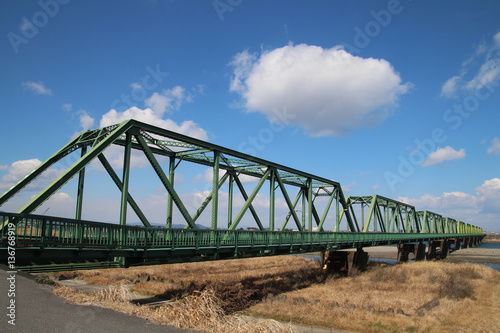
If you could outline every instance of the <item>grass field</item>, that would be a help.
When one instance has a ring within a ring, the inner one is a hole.
[[[274,257],[116,269],[85,271],[74,272],[78,277],[91,283],[112,286],[106,290],[90,295],[75,291],[65,287],[56,287],[55,292],[77,303],[95,304],[146,317],[159,323],[211,332],[293,332],[293,327],[274,322],[244,319],[240,313],[287,322],[300,323],[363,332],[500,332],[500,272],[479,265],[438,262],[422,262],[391,266],[380,264],[371,264],[369,271],[346,277],[326,276],[317,261],[297,256]],[[130,291],[175,300],[170,304],[155,308],[131,304],[128,300]],[[131,289],[123,288],[125,284],[132,284]]]

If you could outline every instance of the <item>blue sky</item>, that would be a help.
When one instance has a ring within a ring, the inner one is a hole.
[[[271,1],[110,1],[43,0],[39,1],[10,1],[1,3],[0,82],[1,86],[2,142],[0,146],[0,193],[4,191],[56,151],[77,133],[133,117],[320,176],[340,181],[347,195],[381,195],[414,204],[418,210],[430,210],[495,231],[500,231],[500,114],[500,4],[496,1]],[[179,175],[184,196],[196,196],[205,191],[210,183],[203,170],[193,169]],[[75,193],[70,184],[37,211],[55,215],[69,215],[67,206],[74,201]],[[104,202],[114,206],[119,200],[114,189],[89,185],[88,207]],[[149,190],[136,187],[134,196],[154,208],[153,201],[162,200],[164,193],[155,187]],[[27,198],[61,171],[55,168],[23,195]],[[133,172],[141,179],[148,179],[148,172],[139,161]],[[16,212],[22,201],[11,200],[0,209]],[[89,184],[101,182],[102,176],[97,168],[89,173]],[[115,215],[93,215],[91,208],[86,219],[115,220]]]

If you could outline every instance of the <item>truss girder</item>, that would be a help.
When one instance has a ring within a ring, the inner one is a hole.
[[[376,195],[370,196],[351,196],[347,198],[347,204],[350,208],[352,214],[355,218],[357,224],[357,218],[360,214],[363,225],[362,232],[368,232],[369,230],[385,232],[420,232],[421,228],[415,207],[395,200]],[[356,214],[354,210],[355,205],[359,207]],[[365,217],[365,209],[369,210]]]
[[[120,223],[126,225],[127,207],[129,205],[147,228],[151,226],[138,204],[132,197],[128,190],[130,167],[131,150],[139,150],[143,152],[168,194],[166,209],[166,226],[172,227],[173,203],[185,221],[186,228],[197,229],[196,222],[211,202],[211,229],[218,229],[218,213],[221,187],[229,180],[227,229],[236,229],[247,215],[251,215],[259,230],[265,230],[267,221],[272,232],[275,224],[276,204],[278,197],[285,202],[288,210],[280,230],[284,231],[290,219],[294,220],[294,227],[300,231],[313,230],[313,221],[319,232],[325,231],[327,218],[335,213],[333,231],[341,231],[341,223],[347,222],[345,229],[350,232],[437,233],[474,232],[481,228],[427,211],[417,212],[413,206],[377,195],[345,197],[339,183],[301,171],[151,125],[132,120],[123,123],[81,133],[0,197],[0,207],[55,163],[81,148],[81,156],[58,177],[19,210],[19,214],[30,214],[67,182],[79,175],[76,214],[77,220],[81,219],[84,189],[85,167],[97,157],[122,194],[120,210]],[[211,192],[192,215],[174,186],[174,170],[181,163],[197,163],[212,169],[213,179]],[[122,179],[118,176],[102,153],[111,145],[124,146],[123,172]],[[260,217],[254,201],[265,182],[269,182],[269,211],[265,218]],[[232,189],[235,182],[244,203],[233,220],[233,196],[238,194]],[[248,193],[240,179],[242,175],[256,177],[256,184]],[[158,160],[158,156],[169,157],[168,171],[164,171]],[[320,197],[328,197],[321,203],[326,205],[323,212],[319,212],[316,200]],[[297,215],[297,206],[301,206],[302,216]],[[297,193],[295,200],[291,200],[290,193]],[[219,170],[226,172],[219,179]],[[335,201],[336,209],[332,208]]]
[[[140,135],[136,135],[136,138],[143,149],[143,151],[158,176],[169,194],[179,210],[181,214],[189,226],[189,227],[193,229],[198,229],[195,223],[188,212],[184,204],[177,193],[172,184],[169,180],[155,157],[144,140]]]
[[[58,190],[61,187],[84,168],[88,164],[99,154],[110,145],[122,134],[132,127],[131,122],[124,122],[94,146],[84,155],[37,195],[32,198],[29,202],[17,212],[21,214],[27,214],[31,213]],[[38,176],[48,167],[42,165],[33,172]],[[57,160],[59,160],[65,156],[58,156]]]
[[[110,164],[102,153],[98,155],[98,158],[105,169],[108,173],[111,178],[121,192],[123,192],[123,184],[118,176],[115,172]],[[127,191],[127,201],[143,224],[147,227],[152,227],[151,225],[135,201],[131,195]]]

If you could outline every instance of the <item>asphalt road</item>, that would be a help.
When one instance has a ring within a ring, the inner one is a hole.
[[[30,275],[20,272],[16,274],[8,273],[7,267],[0,265],[0,332],[52,333],[109,332],[131,333],[146,332],[178,333],[187,331],[168,326],[151,324],[148,320],[137,317],[94,306],[84,306],[66,303],[64,299],[53,294],[47,286],[40,285],[33,280]],[[15,326],[8,323],[15,317]],[[15,276],[15,284],[13,279],[8,278]],[[11,305],[13,300],[15,308]]]

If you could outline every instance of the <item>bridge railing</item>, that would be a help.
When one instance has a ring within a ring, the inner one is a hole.
[[[133,249],[166,248],[174,249],[179,248],[228,247],[245,247],[264,246],[268,248],[273,246],[316,245],[361,244],[378,243],[382,242],[393,243],[400,241],[413,241],[458,236],[459,234],[411,233],[353,232],[319,232],[273,231],[229,230],[149,228],[136,226],[124,226],[115,224],[76,220],[55,217],[36,215],[27,215],[8,213],[0,213],[0,222],[8,223],[8,227],[1,230],[0,247],[5,247],[9,244],[8,237],[9,230],[15,232],[15,247],[21,247],[44,248],[48,247],[75,248],[128,248]]]

